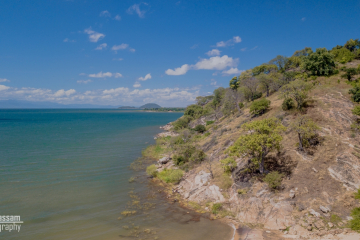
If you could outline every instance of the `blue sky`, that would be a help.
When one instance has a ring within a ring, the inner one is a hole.
[[[192,103],[197,95],[205,95],[220,86],[227,87],[230,79],[242,71],[268,61],[278,55],[291,56],[294,51],[308,47],[316,48],[321,47],[331,48],[337,44],[342,45],[350,38],[360,38],[360,1],[214,1],[210,0],[186,1],[127,1],[62,0],[26,1],[2,0],[0,4],[0,100],[9,99],[36,101],[49,101],[68,104],[73,103],[88,103],[106,105],[141,105],[148,102],[155,102],[163,106],[185,106]]]

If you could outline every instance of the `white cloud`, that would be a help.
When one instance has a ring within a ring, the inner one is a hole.
[[[183,65],[181,67],[173,69],[175,70],[169,69],[164,72],[168,75],[182,75],[186,74],[186,73],[190,68],[191,67],[187,64],[185,64]]]
[[[248,48],[242,48],[239,50],[244,51],[248,50],[246,49]]]
[[[123,50],[127,49],[132,52],[135,52],[135,49],[129,47],[129,44],[127,44],[123,43],[119,45],[115,45],[110,49],[113,50],[116,54],[118,50]]]
[[[128,14],[132,14],[136,13],[140,18],[144,18],[145,16],[146,11],[145,10],[141,10],[140,7],[141,4],[145,5],[149,5],[146,3],[142,3],[138,4],[135,4],[128,8],[127,11]]]
[[[101,70],[101,72],[94,74],[89,74],[89,77],[96,78],[100,78],[111,77],[114,75],[110,72],[105,72],[104,74]]]
[[[225,47],[234,45],[235,43],[239,43],[243,40],[238,36],[234,36],[233,38],[229,40],[224,42],[224,41],[217,42],[216,46],[219,47]]]
[[[148,75],[147,73],[145,77],[142,77],[138,78],[138,80],[143,81],[145,81],[152,78],[150,73],[148,73]]]
[[[84,34],[85,33],[89,35],[89,41],[92,42],[97,42],[101,39],[105,37],[105,35],[101,33],[96,32],[91,29],[91,27],[89,28],[84,30]]]
[[[106,9],[104,12],[103,10],[100,14],[100,16],[105,17],[111,17],[111,15]]]
[[[102,44],[100,44],[97,48],[96,46],[95,50],[101,50],[107,47],[107,45],[108,44],[104,43]]]
[[[302,20],[300,21],[305,21],[306,19],[306,17],[304,17],[300,19]]]
[[[121,19],[121,16],[120,15],[116,15],[114,19],[118,21],[122,20]]]
[[[5,78],[0,78],[0,82],[9,82],[11,81]]]
[[[209,56],[219,56],[221,51],[220,51],[217,49],[212,49],[212,50],[207,52],[206,54]]]
[[[68,90],[66,91],[63,89],[61,89],[54,93],[55,98],[56,97],[69,96],[76,93],[77,92],[73,89]]]
[[[80,84],[86,84],[92,82],[92,80],[90,79],[86,80],[78,80],[77,83]]]
[[[115,73],[114,76],[115,78],[119,78],[123,76],[121,73]]]
[[[132,86],[135,88],[137,88],[141,87],[141,84],[138,82],[134,82],[136,83]]]
[[[4,85],[0,85],[0,91],[6,90],[10,88],[10,87]]]
[[[189,48],[193,49],[195,49],[200,45],[197,44],[195,44],[191,47]]]
[[[199,69],[216,70],[222,70],[228,67],[232,67],[237,65],[238,59],[234,59],[231,57],[227,57],[229,56],[225,55],[221,57],[218,56],[209,58],[210,59],[202,59],[197,63],[194,65],[194,69],[199,70]]]
[[[16,88],[0,85],[0,90],[1,92],[0,99],[12,99],[34,101],[47,101],[68,104],[90,104],[115,105],[122,104],[141,105],[150,102],[155,102],[162,106],[185,106],[193,103],[199,94],[199,88],[172,88],[150,89],[138,89],[130,90],[129,88],[121,87],[113,89],[101,89],[82,92],[78,92],[73,89],[66,90],[62,89],[58,90],[42,89],[25,87],[21,88]]]
[[[223,71],[221,72],[225,75],[237,75],[241,73],[242,71],[243,73],[243,70],[239,70],[236,68],[231,68],[225,71]]]
[[[113,58],[114,61],[122,61],[124,59],[122,58]]]
[[[218,82],[213,79],[211,79],[211,81],[210,85],[211,85],[215,86],[217,83]]]
[[[71,40],[67,38],[66,38],[62,41],[65,42],[77,42],[75,40]]]

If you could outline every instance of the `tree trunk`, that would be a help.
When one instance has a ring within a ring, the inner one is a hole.
[[[299,150],[302,151],[304,150],[303,147],[301,135],[302,134],[298,133],[299,143]]]

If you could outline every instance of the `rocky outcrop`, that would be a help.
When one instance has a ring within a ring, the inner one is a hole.
[[[185,199],[196,202],[200,203],[205,201],[218,202],[224,202],[225,199],[221,192],[219,187],[215,185],[210,185],[208,184],[211,178],[209,173],[203,172],[205,171],[201,171],[197,174],[191,174],[186,177],[185,180],[180,183],[178,187],[178,191]]]
[[[329,167],[328,170],[331,176],[344,184],[344,186],[350,190],[354,190],[359,189],[360,185],[360,161],[349,153],[345,152],[340,154],[336,157],[336,164]]]
[[[171,159],[170,157],[164,157],[158,160],[159,165],[160,164],[164,164],[168,163]]]

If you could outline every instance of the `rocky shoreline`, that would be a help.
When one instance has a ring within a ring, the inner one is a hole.
[[[310,209],[304,214],[298,214],[297,212],[305,212],[305,207],[293,200],[296,196],[304,194],[305,189],[293,188],[288,193],[280,194],[275,194],[269,191],[265,183],[255,183],[251,188],[246,197],[238,194],[235,187],[231,187],[229,190],[225,191],[215,184],[211,183],[210,173],[203,167],[199,166],[185,173],[179,184],[169,189],[167,198],[173,202],[179,201],[183,206],[191,208],[202,213],[210,213],[210,218],[214,219],[217,217],[212,215],[210,210],[204,203],[209,201],[222,204],[226,210],[237,214],[233,216],[227,216],[220,219],[231,226],[234,226],[234,240],[289,239],[304,239],[317,240],[326,239],[351,240],[360,239],[360,235],[348,228],[341,227],[341,228],[336,227],[329,221],[326,225],[321,216],[330,216],[331,209],[330,204],[326,205],[320,205],[319,209]],[[158,160],[157,168],[160,173],[163,169],[173,168],[177,168],[171,160],[171,156],[164,156]],[[170,123],[159,128],[165,131],[158,134],[155,138],[171,136],[171,137],[180,135],[172,130],[172,125]],[[345,226],[347,221],[338,222],[338,226]],[[197,202],[196,209],[191,205]],[[330,203],[332,198],[328,197]]]

